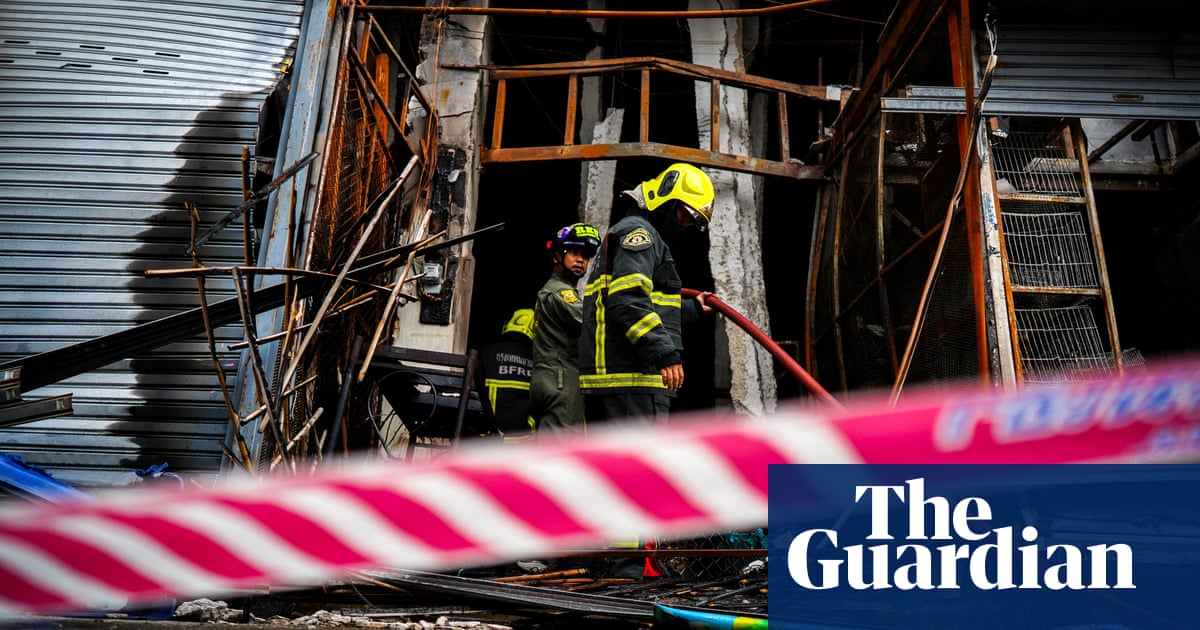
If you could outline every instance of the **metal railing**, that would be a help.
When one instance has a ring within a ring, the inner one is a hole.
[[[592,160],[655,156],[733,171],[783,176],[798,179],[820,179],[824,171],[793,157],[788,115],[789,105],[796,99],[841,102],[844,90],[835,86],[806,86],[672,60],[650,57],[636,57],[510,67],[487,67],[494,109],[490,142],[481,152],[482,163],[516,162],[565,159]],[[639,114],[636,138],[609,143],[576,143],[580,124],[579,107],[580,82],[582,78],[635,72],[638,77]],[[652,141],[650,109],[655,99],[651,78],[661,73],[710,85],[709,147],[695,147]],[[559,144],[516,147],[504,146],[509,81],[566,80],[565,110],[561,119],[562,140]],[[724,88],[739,88],[752,93],[765,93],[774,103],[775,154],[770,157],[728,153],[721,150],[721,95]]]

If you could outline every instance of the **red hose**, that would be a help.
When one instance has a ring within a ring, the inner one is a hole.
[[[708,293],[704,303],[728,318],[744,330],[757,342],[767,350],[812,393],[825,402],[842,409],[841,404],[826,390],[789,354],[765,333],[742,314],[734,309],[714,294]],[[684,288],[680,290],[683,297],[694,298],[702,292],[692,289]]]

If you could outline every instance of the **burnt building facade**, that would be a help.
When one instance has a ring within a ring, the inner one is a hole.
[[[829,181],[815,228],[807,300],[806,361],[821,382],[833,390],[884,389],[899,397],[907,385],[985,383],[1003,387],[1105,376],[1195,349],[1199,340],[1193,326],[1198,302],[1195,278],[1198,197],[1195,176],[1200,104],[1200,33],[1173,19],[1180,7],[1152,1],[1136,8],[1108,3],[910,2],[901,4],[882,41],[879,59],[836,123],[826,166]]]

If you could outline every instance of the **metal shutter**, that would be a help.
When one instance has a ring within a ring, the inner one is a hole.
[[[254,144],[260,106],[294,53],[304,4],[302,0],[232,0],[196,1],[90,0],[22,2],[5,0],[0,9],[0,360],[7,361],[98,337],[199,305],[195,281],[144,278],[145,269],[188,267],[189,223],[184,203],[195,202],[209,223],[241,202],[241,147]],[[204,336],[199,336],[27,393],[28,398],[73,392],[75,415],[0,429],[0,451],[21,455],[66,482],[81,486],[116,485],[134,480],[131,469],[167,462],[169,471],[201,477],[218,473],[228,420]],[[211,266],[241,262],[240,230],[231,229],[202,248],[203,260]],[[210,302],[232,295],[228,281],[209,282]],[[220,329],[217,349],[241,338],[240,327]],[[222,363],[233,373],[238,354],[224,350]]]

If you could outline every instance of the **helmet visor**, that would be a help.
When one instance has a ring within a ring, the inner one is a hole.
[[[598,247],[594,244],[586,242],[567,241],[562,244],[561,249],[564,250],[571,249],[579,251],[585,258],[591,259],[596,255]]]
[[[680,204],[692,218],[692,223],[699,231],[704,232],[708,227],[709,222],[705,213],[693,208],[689,205],[681,202]]]

